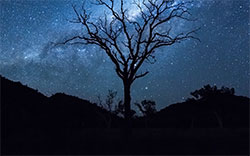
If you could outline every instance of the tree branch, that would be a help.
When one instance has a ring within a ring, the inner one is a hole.
[[[137,80],[135,79],[141,78],[145,76],[150,72],[147,71],[143,73],[138,75],[135,75],[132,81]]]
[[[141,20],[136,20],[129,18],[128,11],[124,6],[124,0],[120,0],[120,8],[115,9],[115,0],[96,0],[94,4],[103,6],[111,12],[112,20],[108,20],[106,13],[103,18],[99,18],[99,22],[91,21],[90,14],[83,7],[81,13],[78,12],[75,6],[72,6],[76,16],[76,18],[69,22],[82,24],[81,25],[85,28],[86,32],[83,36],[79,35],[73,37],[66,40],[60,44],[93,44],[98,46],[104,50],[114,64],[117,75],[122,79],[133,81],[136,79],[146,76],[148,71],[139,75],[135,75],[144,62],[145,61],[153,64],[156,60],[154,54],[157,49],[165,46],[169,46],[187,39],[194,39],[200,41],[199,39],[193,35],[200,29],[193,30],[186,33],[180,33],[175,36],[171,35],[172,28],[170,28],[165,32],[159,29],[160,26],[175,18],[190,21],[194,21],[189,18],[191,14],[187,5],[191,3],[186,1],[178,2],[175,0],[142,0],[142,2],[134,0],[134,4],[139,10]]]

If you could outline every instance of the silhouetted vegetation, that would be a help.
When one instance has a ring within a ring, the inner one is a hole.
[[[156,113],[156,107],[155,109],[156,104],[155,101],[149,100],[144,100],[142,101],[140,102],[142,103],[135,103],[135,104],[138,108],[141,113],[145,116],[150,116]]]
[[[138,15],[137,20],[132,20],[128,12],[128,8],[124,7],[125,0],[120,0],[118,3],[113,0],[108,1],[102,0],[95,0],[93,4],[104,7],[112,16],[111,21],[104,11],[103,18],[101,15],[97,20],[93,18],[83,4],[81,12],[74,5],[73,8],[76,18],[69,22],[80,24],[83,32],[64,41],[60,44],[84,44],[95,45],[101,48],[107,55],[114,65],[117,76],[122,80],[124,88],[124,116],[128,129],[130,126],[130,117],[134,114],[131,110],[131,97],[130,93],[131,87],[134,81],[147,75],[150,71],[146,71],[142,73],[137,73],[145,61],[152,64],[156,62],[155,53],[159,48],[170,46],[188,39],[193,39],[200,40],[193,35],[199,29],[189,30],[186,32],[181,32],[177,34],[173,32],[174,27],[171,26],[166,28],[167,30],[160,29],[162,25],[166,24],[173,19],[178,20],[193,21],[190,16],[192,15],[187,6],[192,2],[164,1],[166,0],[158,1],[146,0],[141,3],[138,0],[133,3],[138,11]]]
[[[150,100],[145,100],[141,101],[141,103],[135,103],[135,106],[137,106],[139,110],[143,115],[143,116],[145,123],[145,127],[148,128],[148,123],[151,117],[156,113],[156,109],[155,107],[156,105],[154,101]]]
[[[145,116],[132,118],[132,126],[133,128],[129,142],[129,149],[125,148],[123,132],[125,125],[124,118],[120,117],[119,113],[123,114],[124,110],[123,102],[115,102],[115,92],[109,91],[105,101],[109,106],[105,109],[89,102],[78,98],[60,93],[47,97],[33,89],[27,87],[18,82],[13,82],[1,77],[1,146],[2,154],[12,154],[17,155],[30,154],[35,155],[40,154],[47,155],[55,154],[60,155],[71,154],[235,154],[247,154],[249,150],[249,98],[240,96],[235,96],[233,90],[223,87],[220,89],[208,86],[196,91],[197,97],[182,103],[172,104],[156,113],[155,102],[148,100],[144,100],[138,105]]]
[[[210,85],[205,85],[204,87],[198,90],[196,90],[193,92],[191,92],[191,95],[195,97],[197,99],[201,99],[213,97],[217,96],[228,95],[234,95],[235,91],[234,88],[230,88],[232,89],[223,86],[223,87],[220,88],[222,89],[219,89],[215,86],[211,87]]]
[[[103,101],[100,96],[96,97],[98,98],[98,105],[102,107],[101,108],[105,109],[111,113],[124,118],[125,116],[125,108],[124,104],[122,100],[118,100],[119,102],[117,103],[116,99],[117,91],[109,90],[108,89],[108,93],[107,95],[104,104]],[[133,117],[136,113],[137,112],[132,109],[131,108],[130,114],[131,112],[131,117]]]

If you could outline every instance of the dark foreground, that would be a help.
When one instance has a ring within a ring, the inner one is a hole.
[[[132,128],[131,131],[125,131],[124,119],[86,100],[81,99],[63,94],[58,94],[48,97],[20,83],[10,81],[0,76],[1,80],[1,154],[6,155],[72,155],[95,154],[106,155],[130,154],[153,155],[161,154],[178,155],[249,155],[249,98],[240,96],[235,96],[233,90],[223,89],[219,90],[208,86],[192,93],[197,98],[188,100],[184,102],[170,105],[154,114],[142,117],[133,117],[131,121]]]
[[[36,155],[40,154],[45,155],[49,155],[54,154],[58,155],[93,154],[153,154],[151,155],[160,154],[171,154],[182,155],[180,154],[211,155],[215,154],[218,155],[245,155],[249,154],[249,129],[245,128],[231,129],[210,128],[182,129],[178,128],[172,129],[133,129],[130,138],[124,138],[124,135],[121,129],[55,129],[37,129],[27,128],[25,133],[12,135],[7,135],[12,133],[8,131],[6,137],[2,143],[2,154],[21,155]]]

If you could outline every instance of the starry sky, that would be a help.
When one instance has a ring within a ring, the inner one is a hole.
[[[66,45],[53,47],[51,42],[56,42],[78,33],[81,29],[79,25],[68,22],[68,20],[73,19],[75,15],[72,8],[72,4],[81,5],[82,0],[0,0],[0,74],[14,81],[19,81],[28,86],[37,89],[42,93],[49,96],[58,92],[62,92],[95,102],[99,94],[103,99],[107,94],[109,89],[116,90],[118,94],[117,100],[123,96],[122,82],[115,73],[114,66],[104,52],[99,47],[88,45]],[[199,19],[194,22],[176,21],[173,22],[174,30],[178,31],[200,27],[197,36],[201,41],[190,40],[168,47],[159,49],[156,53],[156,64],[151,64],[147,63],[143,64],[142,70],[146,69],[151,72],[145,77],[138,80],[133,84],[131,92],[133,102],[149,99],[156,101],[158,110],[170,104],[183,101],[190,96],[189,93],[207,84],[230,87],[234,87],[237,95],[249,96],[249,79],[250,75],[249,66],[249,0],[194,0],[193,4],[189,6],[193,17]],[[130,17],[136,20],[138,15],[138,11],[135,6],[131,5],[132,0],[127,0],[125,6],[129,8],[129,13]],[[97,6],[87,5],[88,11],[93,12],[93,16],[97,17],[103,14],[104,9]]]

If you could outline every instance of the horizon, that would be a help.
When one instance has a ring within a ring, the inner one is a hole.
[[[34,88],[29,87],[29,86],[22,83],[23,82],[11,80],[1,75],[0,74],[1,79],[6,79],[6,80],[11,82],[12,83],[21,84],[22,87],[26,87],[33,90],[34,91],[35,91],[40,94],[41,94],[46,97],[49,98],[50,98],[58,94],[61,94],[66,96],[70,96],[74,98],[77,98],[81,100],[85,100],[91,103],[92,104],[94,104],[99,107],[103,107],[98,104],[98,101],[90,101],[89,99],[85,99],[74,95],[67,94],[63,92],[59,92],[49,95],[49,96],[44,94],[38,90]],[[179,101],[169,104],[162,108],[156,110],[159,111],[166,108],[167,107],[174,104],[183,103],[187,102],[188,98],[187,99],[180,101]],[[245,96],[236,94],[237,92],[237,91],[232,95],[236,96],[249,98],[250,100],[250,96]],[[210,84],[206,84],[209,85],[212,87],[218,87],[216,88],[221,89],[221,87],[226,87],[228,86],[223,86],[219,87],[215,85],[216,86],[211,86]],[[191,95],[191,91],[190,93],[190,97],[188,97],[194,99],[194,96]],[[118,101],[116,101],[112,104],[117,105]],[[198,90],[202,88],[206,85],[205,85],[200,88],[195,89]],[[132,104],[132,108],[135,108],[134,104]],[[2,82],[0,79],[0,86]],[[136,111],[140,111],[138,110],[136,109]],[[137,114],[138,116],[138,112],[136,112]],[[116,97],[115,100],[117,100]],[[105,107],[104,109],[106,109],[108,111]],[[231,89],[233,88],[228,88]],[[101,99],[104,100],[106,99]],[[139,113],[141,116],[140,112]],[[106,96],[105,98],[107,98]],[[140,100],[139,102],[141,102]]]

